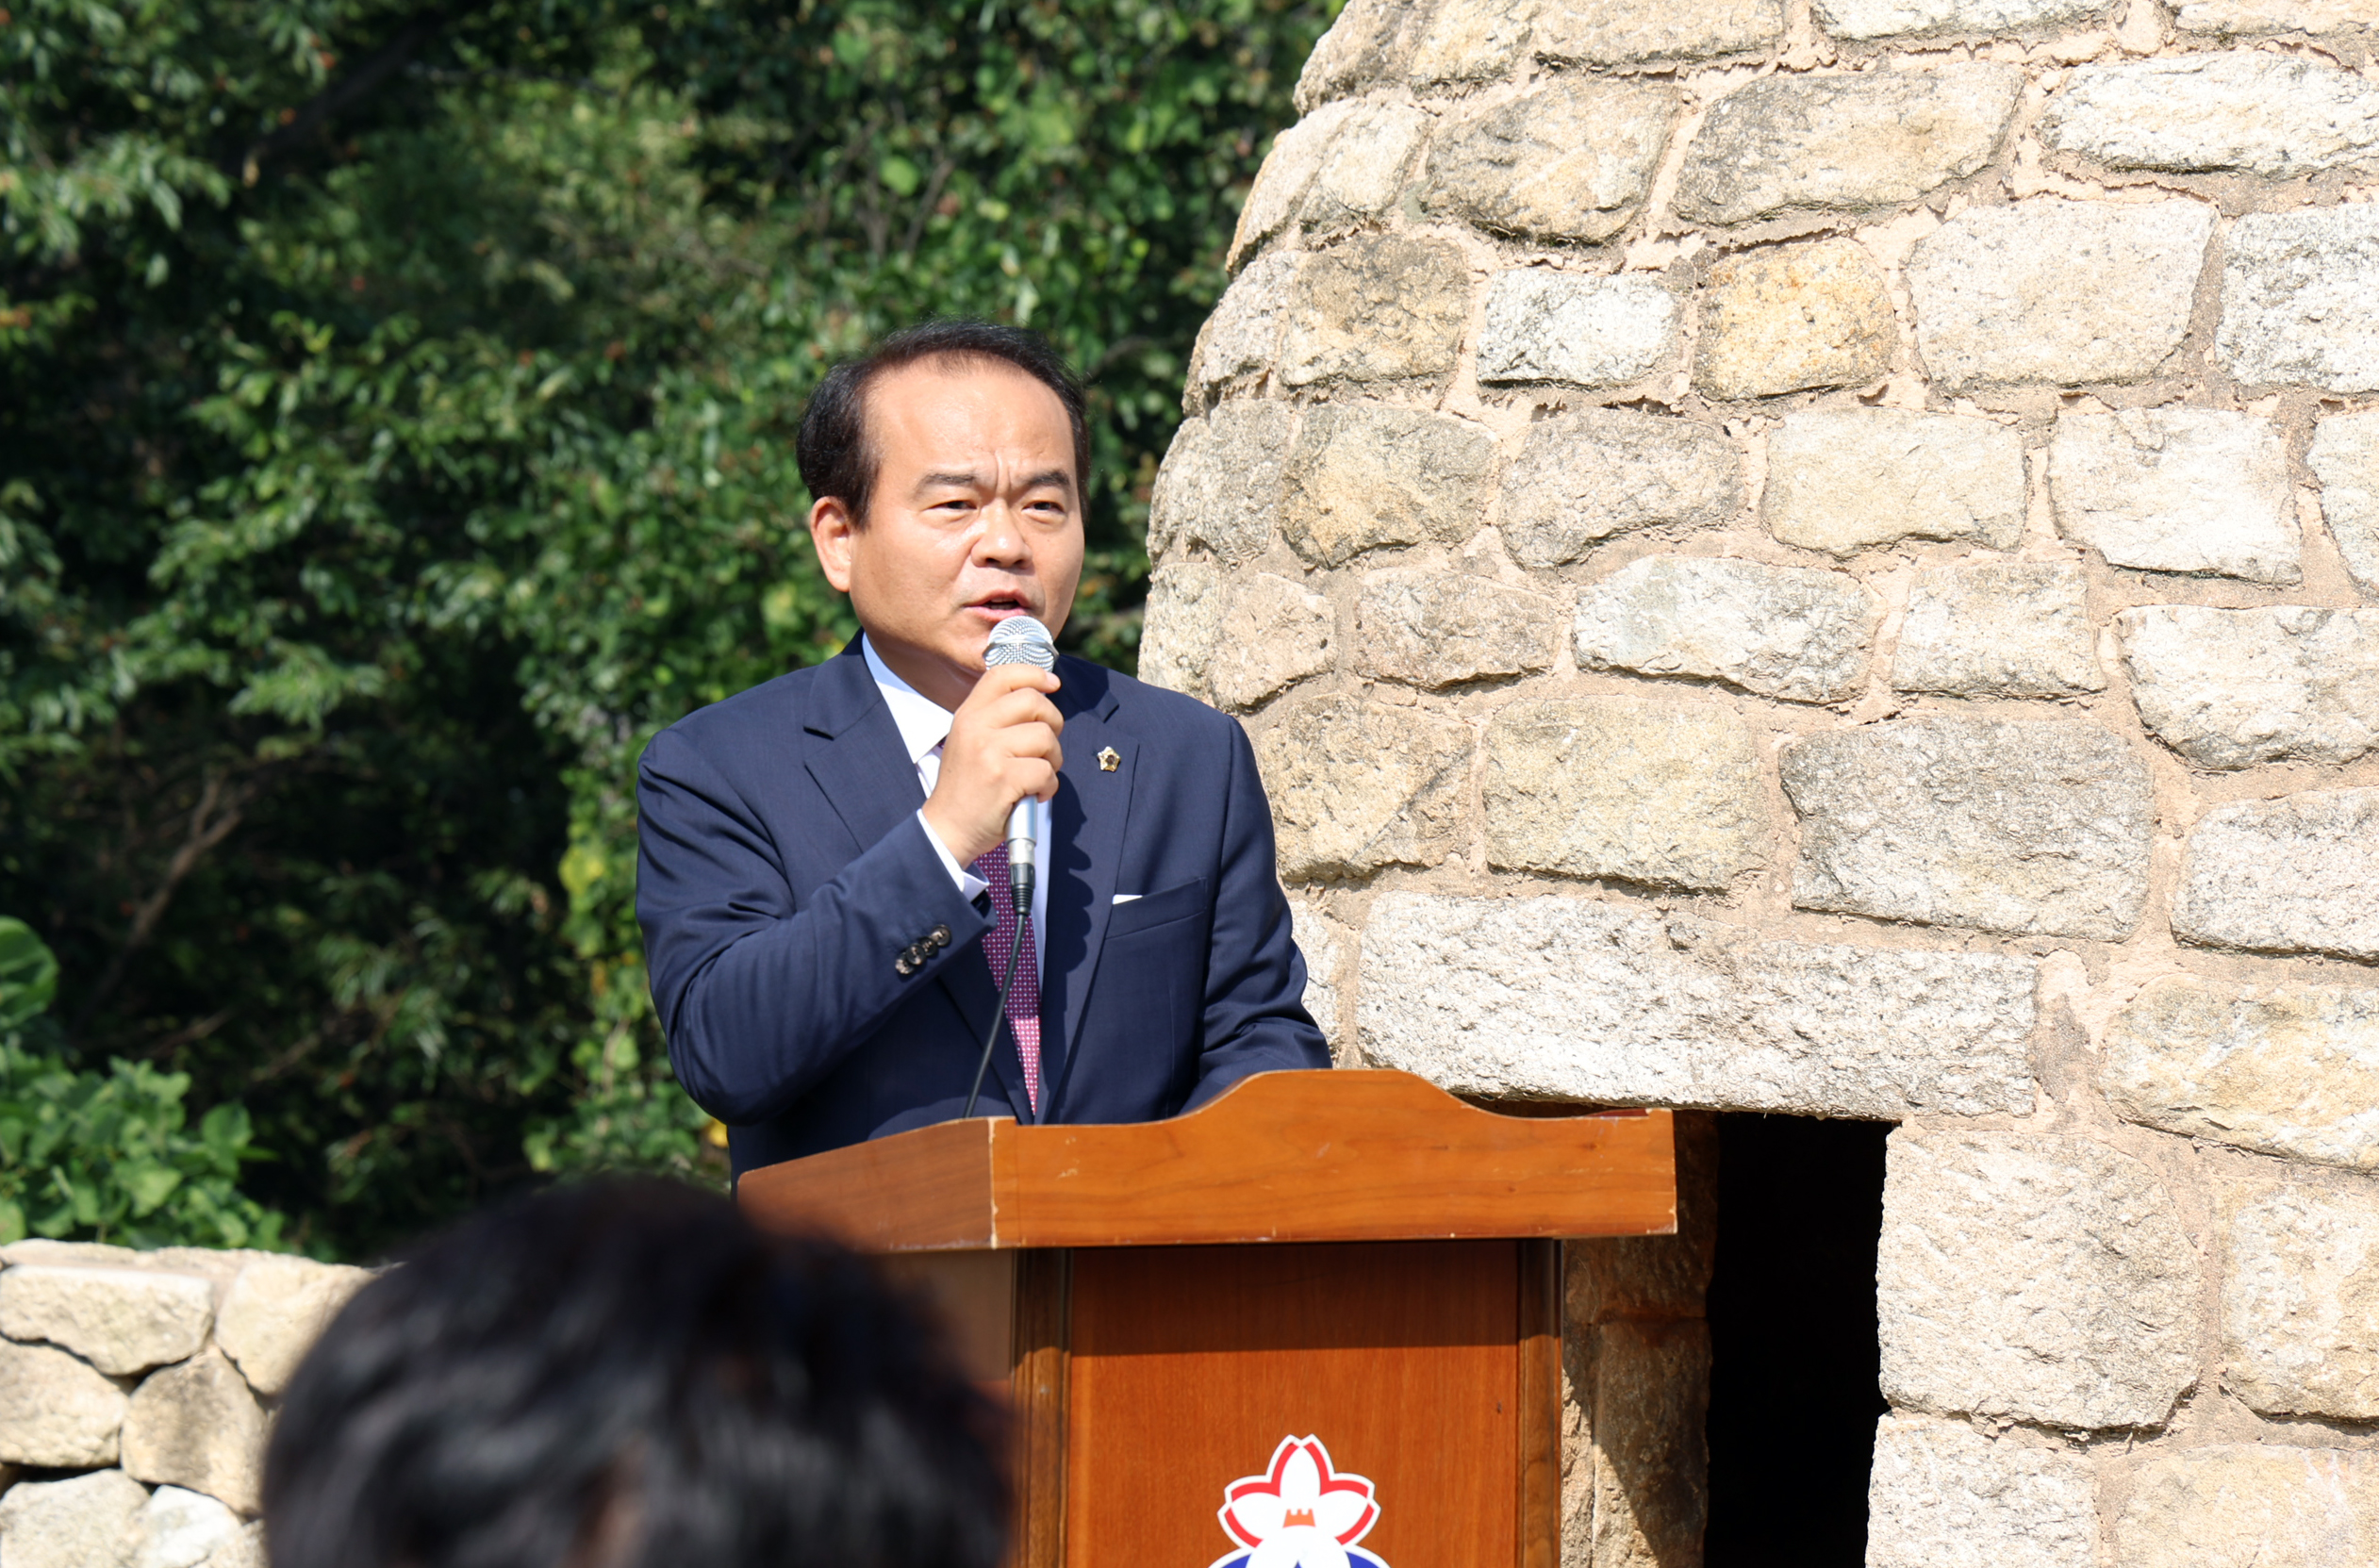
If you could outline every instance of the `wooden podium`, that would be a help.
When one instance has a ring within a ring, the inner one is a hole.
[[[1677,1208],[1671,1116],[1660,1110],[1541,1117],[1482,1112],[1401,1071],[1314,1071],[1261,1074],[1187,1116],[1146,1125],[1020,1127],[1008,1118],[947,1123],[747,1173],[737,1190],[745,1210],[769,1229],[823,1230],[875,1255],[939,1305],[971,1370],[1010,1397],[1017,1419],[1016,1568],[1220,1568],[1271,1532],[1303,1526],[1349,1543],[1354,1568],[1559,1568],[1560,1238],[1672,1234]]]

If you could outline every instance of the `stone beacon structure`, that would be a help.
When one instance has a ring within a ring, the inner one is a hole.
[[[1883,1395],[1869,1492],[1871,1568],[2322,1568],[2379,1561],[2379,199],[2378,0],[1351,0],[1303,74],[1299,109],[1255,182],[1152,502],[1145,676],[1239,713],[1256,739],[1321,1019],[1343,1063],[1407,1068],[1478,1098],[1746,1110],[1892,1122],[1877,1276]],[[1568,1282],[1565,1568],[1692,1568],[1701,1560],[1709,1200],[1690,1187],[1683,1240],[1575,1247]]]

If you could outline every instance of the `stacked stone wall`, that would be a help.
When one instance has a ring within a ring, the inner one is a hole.
[[[144,1252],[101,1246],[33,1241],[0,1249],[0,1562],[7,1568],[263,1568],[259,1489],[263,1444],[279,1395],[322,1328],[368,1274],[276,1254],[179,1248]]]
[[[1256,181],[1152,502],[1146,675],[1242,714],[1264,768],[1319,1016],[1343,1062],[1413,1068],[1464,1095],[1887,1118],[1892,1135],[1878,1282],[1886,1417],[1874,1449],[1870,1564],[2286,1565],[2379,1561],[2379,0],[1352,0],[1305,71],[1299,108]],[[1566,1562],[1684,1568],[1698,1560],[1699,1286],[1672,1284],[1652,1315],[1603,1312],[1606,1247],[1573,1262]],[[1706,1279],[1706,1230],[1670,1264]]]

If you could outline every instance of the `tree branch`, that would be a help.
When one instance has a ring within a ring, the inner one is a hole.
[[[132,957],[147,943],[180,885],[205,854],[240,825],[245,805],[255,790],[249,783],[227,784],[223,774],[207,775],[183,841],[176,850],[157,888],[137,909],[128,934],[78,1010],[69,1033],[71,1038],[81,1039],[102,1001],[120,982]]]
[[[342,78],[324,87],[296,111],[289,122],[248,148],[242,159],[239,174],[244,185],[255,186],[265,162],[305,140],[336,116],[375,91],[453,18],[443,8],[425,12],[407,22],[390,40],[368,56]]]
[[[1153,340],[1145,335],[1132,335],[1119,339],[1106,350],[1083,377],[1084,385],[1093,385],[1099,382],[1106,372],[1129,355],[1149,347]]]
[[[227,1008],[219,1011],[161,1037],[143,1048],[140,1053],[143,1058],[153,1061],[162,1060],[183,1048],[202,1041],[215,1032],[233,1016],[233,1010]]]
[[[903,257],[913,257],[929,219],[940,198],[943,188],[954,170],[954,160],[947,156],[940,159],[932,173],[902,245]]]

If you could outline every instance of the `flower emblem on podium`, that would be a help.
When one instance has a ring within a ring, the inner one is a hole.
[[[1242,1548],[1225,1554],[1212,1568],[1388,1568],[1380,1559],[1355,1546],[1380,1516],[1372,1483],[1363,1477],[1335,1470],[1326,1448],[1316,1436],[1284,1438],[1275,1450],[1265,1473],[1231,1482],[1218,1516],[1223,1528]]]

